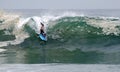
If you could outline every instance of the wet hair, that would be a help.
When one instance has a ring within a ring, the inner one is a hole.
[[[45,26],[43,25],[45,24],[41,23],[42,26]]]

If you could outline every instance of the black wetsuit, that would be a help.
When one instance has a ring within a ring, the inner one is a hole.
[[[41,34],[45,37],[46,36],[45,32],[41,29],[40,30],[40,34]]]
[[[39,34],[44,34],[44,32],[41,28],[40,31],[41,33]]]

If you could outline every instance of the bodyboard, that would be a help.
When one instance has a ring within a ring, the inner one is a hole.
[[[39,38],[44,41],[47,41],[47,37],[42,34],[39,34]]]

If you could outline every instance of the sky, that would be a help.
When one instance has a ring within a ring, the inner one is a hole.
[[[0,9],[120,9],[120,0],[0,0]]]

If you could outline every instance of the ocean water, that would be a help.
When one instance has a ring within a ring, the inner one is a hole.
[[[120,64],[120,14],[120,10],[115,9],[111,10],[102,10],[97,9],[89,10],[56,10],[36,9],[23,9],[19,10],[16,9],[12,10],[1,10],[0,13],[0,64],[33,64],[54,63],[65,63],[72,64],[70,63],[81,64]],[[40,27],[40,22],[44,23],[45,25],[45,33],[46,31],[48,41],[47,42],[41,41],[37,35],[39,32],[41,25]]]
[[[22,72],[20,71],[27,72],[119,72],[120,70],[120,65],[108,65],[104,64],[100,65],[96,64],[56,64],[52,63],[54,64],[10,64],[12,65],[8,64],[5,64],[0,66],[0,71],[3,72]]]

